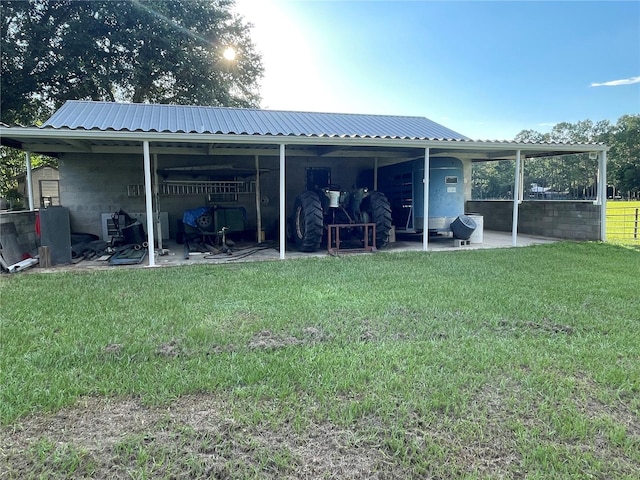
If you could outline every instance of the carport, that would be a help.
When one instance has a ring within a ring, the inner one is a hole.
[[[133,156],[144,178],[140,188],[144,203],[148,244],[154,246],[159,232],[158,196],[160,187],[158,156],[170,156],[178,169],[182,158],[205,157],[212,168],[223,167],[229,158],[254,158],[257,233],[261,231],[260,179],[263,159],[269,159],[277,165],[278,185],[279,259],[285,259],[287,204],[292,197],[287,191],[288,172],[294,159],[337,159],[345,165],[351,162],[368,162],[373,172],[373,187],[377,187],[379,167],[415,160],[424,162],[423,196],[423,212],[429,212],[429,167],[431,158],[456,157],[468,163],[482,161],[515,160],[512,212],[512,245],[517,245],[519,208],[523,201],[523,165],[527,158],[580,153],[591,153],[598,156],[597,198],[593,203],[599,207],[599,240],[605,240],[606,166],[607,147],[602,144],[497,142],[472,140],[426,118],[416,117],[290,112],[250,109],[76,101],[68,101],[42,127],[0,126],[1,144],[26,151],[27,181],[31,182],[31,153],[45,154],[63,159],[68,155],[82,156],[87,164],[99,157],[104,162],[109,155]],[[429,250],[429,231],[424,228],[422,250]],[[154,255],[148,255],[149,266],[155,265]],[[61,203],[65,203],[64,188],[61,192]],[[33,211],[34,205],[30,198],[29,208]]]

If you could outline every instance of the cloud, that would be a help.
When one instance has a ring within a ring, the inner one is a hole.
[[[600,83],[592,83],[590,87],[611,86],[628,85],[633,84],[640,83],[640,75],[635,77],[628,78],[626,79],[616,80]]]

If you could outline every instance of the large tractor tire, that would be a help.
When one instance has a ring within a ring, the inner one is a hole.
[[[317,194],[311,191],[306,191],[296,197],[293,216],[293,234],[296,246],[299,251],[306,252],[313,252],[319,249],[322,241],[324,229],[323,220],[323,212],[320,200]]]
[[[375,244],[378,249],[384,248],[389,242],[390,233],[392,226],[391,206],[386,196],[381,192],[375,192],[370,193],[363,201],[360,209],[365,215],[367,223],[376,223],[376,233]]]

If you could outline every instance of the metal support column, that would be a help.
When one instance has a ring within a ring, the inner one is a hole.
[[[28,194],[29,210],[34,211],[33,187],[32,176],[31,153],[27,151],[25,154],[26,172],[27,194]]]
[[[286,220],[285,177],[285,144],[280,144],[280,161],[279,166],[280,170],[279,181],[279,187],[280,225],[280,250],[279,259],[285,259],[286,240]]]
[[[153,183],[154,205],[155,206],[154,219],[156,226],[156,230],[158,237],[158,249],[161,250],[163,249],[162,236],[162,227],[160,217],[159,187],[158,166],[158,161],[157,154],[153,154]]]
[[[378,190],[378,157],[375,157],[374,162],[374,167],[373,176],[374,174],[373,183],[373,190],[376,191]]]
[[[262,236],[262,228],[261,205],[261,200],[260,177],[260,172],[259,155],[255,155],[255,166],[256,172],[255,191],[256,213],[257,238],[257,242],[260,243],[263,241]]]
[[[514,178],[513,210],[512,231],[512,246],[517,246],[517,233],[518,227],[519,205],[521,203],[520,196],[521,177],[520,173],[521,169],[521,152],[519,149],[516,154],[516,162]]]
[[[603,150],[599,153],[598,183],[598,189],[597,204],[600,205],[600,240],[604,242],[606,239],[606,216],[607,194],[607,152]]]
[[[422,251],[428,251],[429,231],[428,225],[429,215],[429,185],[430,175],[429,171],[430,163],[430,149],[425,147],[424,164],[423,187],[423,246]]]
[[[155,266],[154,239],[154,232],[153,209],[151,181],[151,167],[149,143],[146,139],[143,143],[143,155],[145,186],[146,223],[147,232],[148,254],[148,266],[152,267]]]
[[[521,154],[521,159],[518,179],[519,189],[519,191],[518,200],[520,204],[523,202],[524,198],[524,167],[526,156],[523,154]]]

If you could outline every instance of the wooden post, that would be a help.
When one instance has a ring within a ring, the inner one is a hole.
[[[41,246],[38,248],[39,260],[39,266],[43,268],[47,268],[51,267],[51,256],[50,247],[48,246]]]

